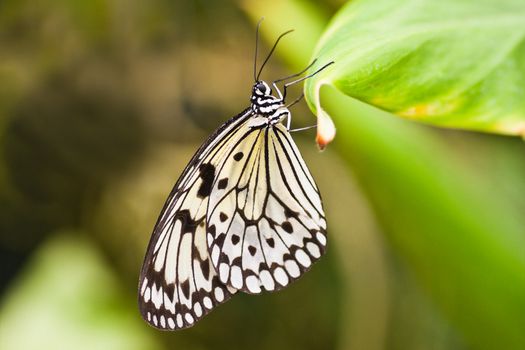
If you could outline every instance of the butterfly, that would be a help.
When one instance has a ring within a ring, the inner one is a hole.
[[[290,134],[291,106],[301,99],[285,105],[286,88],[310,77],[328,66],[332,61],[312,74],[284,84],[282,93],[276,84],[304,74],[315,62],[299,73],[273,82],[271,86],[259,78],[263,68],[281,39],[288,31],[279,36],[256,76],[256,59],[254,65],[254,83],[248,108],[219,127],[196,152],[171,191],[156,223],[149,243],[140,275],[139,288],[139,306],[142,317],[152,326],[166,330],[176,330],[191,327],[216,306],[226,301],[239,291],[252,294],[280,290],[298,278],[324,254],[327,241],[326,222],[319,190]],[[258,24],[256,34],[255,58],[257,54]]]

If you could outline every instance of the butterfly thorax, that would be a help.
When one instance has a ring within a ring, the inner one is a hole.
[[[251,103],[251,109],[258,119],[262,117],[267,126],[274,125],[290,115],[288,108],[284,104],[284,100],[282,97],[272,95],[272,90],[266,82],[262,81],[258,81],[253,85],[252,94],[250,99]]]

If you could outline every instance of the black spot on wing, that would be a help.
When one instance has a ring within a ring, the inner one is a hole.
[[[219,234],[215,240],[215,244],[216,244],[220,247],[222,247],[223,246],[226,235],[225,233],[220,233],[222,234]]]
[[[222,252],[221,251],[219,258],[219,263],[223,263],[230,264],[230,260],[227,254],[226,254]]]
[[[293,232],[293,228],[290,222],[286,221],[281,225],[284,230],[289,233],[292,233]]]
[[[164,289],[166,294],[171,298],[174,296],[175,288],[175,284],[171,283],[167,284],[165,284]]]
[[[298,216],[298,213],[294,211],[293,211],[286,206],[284,206],[284,212],[286,217],[289,218],[294,218]]]
[[[234,258],[232,262],[231,263],[232,267],[234,265],[241,267],[242,265],[242,257],[239,256],[239,257]]]
[[[202,271],[204,277],[207,281],[209,279],[210,271],[210,264],[209,259],[207,259],[200,262],[200,267]]]
[[[243,157],[244,153],[243,155],[243,152],[237,152],[233,157],[235,161],[240,161]]]
[[[190,233],[194,234],[198,225],[197,221],[193,220],[189,211],[189,210],[185,209],[180,211],[176,214],[175,218],[181,222],[181,234]]]
[[[180,284],[181,288],[181,289],[183,293],[186,298],[189,298],[190,294],[190,290],[189,279]]]
[[[196,195],[200,198],[204,198],[208,197],[211,192],[213,183],[215,176],[215,167],[210,164],[201,164],[200,168],[199,166],[200,175],[202,182]]]
[[[218,189],[225,189],[227,187],[228,183],[228,178],[224,178],[218,181]]]

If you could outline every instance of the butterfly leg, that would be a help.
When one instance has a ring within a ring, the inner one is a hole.
[[[304,96],[304,91],[300,96],[293,101],[287,105],[286,104],[286,108],[290,108],[291,107],[297,103],[301,101]]]
[[[291,114],[289,114],[286,116],[287,120],[287,130],[290,132],[300,131],[309,129],[317,127],[317,125],[313,125],[311,126],[294,129],[291,129]],[[286,108],[289,108],[294,105],[300,101],[304,98],[304,94],[303,92],[300,96],[290,103],[291,104],[286,105]]]
[[[284,97],[280,90],[276,84],[276,81],[272,82],[272,85],[277,92],[281,101],[284,101]]]
[[[315,128],[318,126],[316,125],[313,125],[309,126],[300,128],[292,129],[288,129],[289,132],[294,132],[306,130],[310,129]]]

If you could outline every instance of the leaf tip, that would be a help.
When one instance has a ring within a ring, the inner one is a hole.
[[[318,146],[321,151],[325,149],[330,142],[335,138],[336,130],[335,126],[330,116],[325,112],[321,106],[320,101],[320,90],[323,85],[329,85],[328,81],[325,79],[316,82],[313,88],[313,102],[312,104],[313,110],[317,112],[317,129],[316,142]]]
[[[316,142],[320,150],[324,150],[329,143],[335,138],[336,130],[334,123],[330,117],[325,111],[320,108],[318,108],[319,113],[318,114]]]

